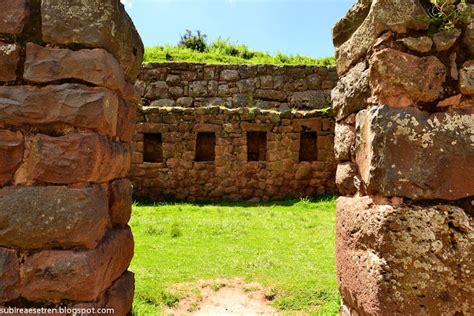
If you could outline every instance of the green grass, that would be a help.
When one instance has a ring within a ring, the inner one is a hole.
[[[136,294],[134,308],[134,315],[160,315],[164,307],[176,304],[183,295],[172,290],[173,285],[200,280],[242,277],[249,282],[257,281],[266,288],[269,296],[274,296],[272,305],[282,311],[301,311],[321,315],[334,315],[338,314],[339,298],[336,285],[335,266],[335,197],[326,197],[315,200],[303,199],[253,205],[248,203],[223,202],[219,204],[135,204],[131,223],[135,238],[136,248],[132,268],[136,276]]]
[[[224,44],[215,45],[214,43],[207,48],[205,52],[200,52],[180,46],[165,46],[145,47],[144,63],[159,62],[168,62],[172,61],[204,63],[213,64],[262,64],[285,65],[313,65],[324,66],[335,65],[335,61],[334,57],[315,58],[298,55],[288,55],[280,53],[273,55],[266,53],[249,50],[245,45],[235,45],[224,41]]]

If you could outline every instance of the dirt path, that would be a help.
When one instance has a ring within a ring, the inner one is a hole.
[[[172,315],[194,315],[199,316],[210,315],[214,316],[239,315],[251,316],[252,315],[278,315],[277,311],[271,306],[269,301],[265,297],[265,291],[258,283],[245,283],[242,279],[226,280],[220,280],[202,281],[197,282],[194,287],[199,290],[199,294],[192,295],[181,300],[176,308],[167,310],[165,314]],[[185,286],[189,287],[189,283]]]

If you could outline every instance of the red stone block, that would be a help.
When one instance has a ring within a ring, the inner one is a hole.
[[[129,222],[131,214],[132,194],[133,189],[130,180],[126,179],[120,179],[122,180],[117,180],[111,183],[109,187],[109,200],[110,214],[111,220],[113,225],[125,225]]]
[[[360,198],[339,198],[337,202],[336,253],[338,282],[341,294],[347,304],[355,309],[359,315],[393,315],[395,310],[399,315],[436,315],[441,311],[447,315],[471,315],[474,309],[473,294],[474,285],[473,270],[474,259],[472,255],[474,248],[472,241],[474,232],[470,222],[470,216],[461,208],[450,205],[434,204],[430,206],[404,205],[394,206],[376,203],[368,197]]]
[[[428,199],[438,199],[455,200],[465,198],[474,195],[474,175],[474,157],[473,136],[474,116],[469,114],[449,113],[436,113],[432,114],[420,111],[414,108],[396,109],[385,106],[381,106],[360,112],[357,116],[357,128],[358,134],[356,148],[356,159],[360,174],[367,187],[370,194],[380,194],[386,196],[397,196],[410,198],[415,200]]]
[[[19,297],[19,269],[20,271],[19,263],[19,259],[15,250],[3,248],[0,248],[0,304],[15,299]]]
[[[17,72],[17,66],[20,59],[20,47],[16,44],[11,44],[0,41],[0,81],[8,82],[9,81],[15,81],[17,78],[16,70]]]
[[[99,186],[95,186],[79,189],[74,189],[61,186],[35,186],[31,187],[9,186],[0,190],[0,216],[2,225],[0,231],[0,246],[28,249],[39,249],[59,247],[64,248],[80,247],[85,248],[95,248],[97,244],[103,237],[107,228],[110,227],[110,222],[107,199],[107,192]]]
[[[133,256],[133,238],[130,228],[122,228],[111,231],[98,247],[92,250],[47,250],[25,257],[24,262],[21,267],[21,296],[31,301],[42,301],[59,302],[65,300],[88,302],[97,300],[101,294],[113,284],[126,270]]]
[[[64,124],[76,127],[89,128],[110,136],[115,136],[117,124],[117,115],[119,103],[118,98],[112,91],[104,88],[93,88],[78,84],[64,84],[43,87],[23,86],[0,86],[0,122],[14,126],[31,125],[45,125]]]
[[[114,179],[126,177],[129,171],[131,162],[131,145],[111,141],[101,135],[90,133],[84,134],[72,133],[65,136],[53,137],[41,134],[35,135],[30,141],[28,152],[23,165],[19,171],[16,179],[17,183],[28,183],[32,181],[39,181],[48,183],[65,184],[84,182],[106,182]]]
[[[0,33],[13,34],[20,34],[23,30],[26,19],[28,15],[27,2],[26,0],[2,0],[0,14]]]
[[[23,158],[24,144],[23,135],[19,132],[13,132],[6,130],[0,130],[0,187],[13,179],[13,177]]]
[[[128,81],[133,82],[140,72],[144,49],[140,38],[130,18],[124,8],[117,0],[103,0],[96,2],[92,2],[77,0],[42,0],[41,5],[41,16],[43,40],[48,43],[63,45],[69,45],[80,44],[85,47],[104,48],[116,57],[123,68]]]
[[[117,136],[121,141],[129,143],[132,142],[133,137],[135,129],[137,116],[137,107],[132,103],[121,100],[119,105],[117,127]]]
[[[120,65],[114,57],[104,49],[84,49],[77,51],[73,51],[69,49],[51,48],[43,47],[32,43],[28,43],[26,49],[26,55],[24,75],[24,79],[28,80],[32,82],[45,83],[57,80],[68,79],[77,79],[100,86],[112,89],[123,94],[125,93],[125,80],[123,72]]]

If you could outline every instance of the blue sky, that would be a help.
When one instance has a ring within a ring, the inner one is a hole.
[[[316,57],[334,55],[331,37],[331,29],[338,19],[343,17],[355,0],[122,0],[126,5],[127,10],[131,16],[146,46],[176,44],[186,29],[199,30],[206,34],[211,41],[220,36],[248,45],[252,49],[273,53],[280,51],[289,54],[298,54]]]

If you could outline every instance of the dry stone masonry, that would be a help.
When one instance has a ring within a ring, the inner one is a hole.
[[[130,168],[132,154],[131,147],[138,99],[133,84],[141,66],[143,47],[139,36],[119,0],[2,0],[0,14],[0,307],[28,307],[115,308],[115,315],[127,315],[131,308],[134,290],[134,275],[126,271],[133,256],[133,238],[128,224],[131,208],[131,183],[127,178]]]
[[[303,196],[335,192],[334,120],[327,112],[330,100],[330,90],[335,84],[337,76],[334,67],[323,67],[252,65],[216,65],[173,63],[145,65],[136,85],[142,93],[143,107],[139,114],[134,143],[132,175],[135,195],[155,199],[169,198],[210,200],[225,199],[265,199]]]
[[[333,107],[336,117],[335,154],[338,162],[336,182],[342,195],[337,201],[337,275],[343,302],[341,315],[474,315],[474,227],[474,82],[473,78],[474,50],[473,32],[474,14],[469,22],[457,25],[455,29],[444,31],[426,25],[428,15],[433,9],[429,1],[409,0],[359,0],[333,30],[340,79],[332,93]]]

